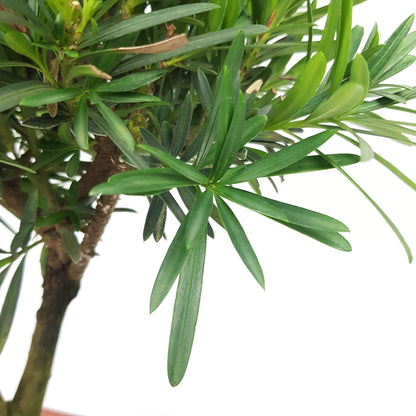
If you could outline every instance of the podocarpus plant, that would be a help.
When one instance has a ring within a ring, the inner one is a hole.
[[[377,111],[386,107],[399,111],[410,111],[404,104],[416,96],[416,88],[388,84],[387,80],[413,63],[416,57],[409,55],[416,44],[415,32],[409,34],[414,17],[408,17],[384,43],[380,43],[377,26],[364,38],[363,28],[352,25],[352,6],[362,1],[332,0],[322,7],[309,0],[214,0],[209,2],[138,0],[72,0],[0,0],[0,159],[1,205],[21,220],[17,232],[2,220],[0,279],[5,296],[0,315],[0,352],[9,336],[21,285],[26,254],[36,245],[42,245],[40,267],[44,279],[43,296],[26,366],[14,398],[8,402],[0,396],[0,416],[39,416],[46,389],[62,321],[69,302],[78,294],[79,284],[121,194],[145,196],[149,202],[142,238],[162,239],[168,209],[178,219],[179,227],[162,262],[150,298],[151,313],[159,306],[178,278],[168,354],[168,378],[173,387],[183,378],[191,352],[201,291],[207,236],[214,237],[213,225],[225,228],[238,254],[258,283],[264,288],[264,275],[256,256],[228,201],[237,203],[335,249],[347,251],[352,249],[342,233],[349,231],[346,225],[326,215],[261,196],[261,179],[334,168],[352,182],[389,224],[412,261],[411,251],[398,229],[371,197],[342,168],[373,157],[415,191],[416,184],[382,156],[374,152],[364,137],[383,136],[403,145],[415,145],[408,137],[415,136],[414,124],[384,119]],[[355,153],[325,154],[318,148],[336,135],[357,148]],[[246,182],[252,191],[240,189]]]

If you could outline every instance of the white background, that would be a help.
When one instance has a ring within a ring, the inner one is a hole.
[[[353,253],[339,252],[243,209],[235,208],[264,269],[266,280],[265,293],[255,282],[234,251],[224,231],[216,227],[216,239],[209,242],[200,313],[191,361],[183,381],[176,389],[169,386],[166,373],[167,348],[174,291],[154,314],[148,314],[149,296],[158,268],[177,227],[176,219],[170,218],[168,232],[169,240],[156,244],[150,240],[144,244],[141,237],[147,203],[144,198],[125,198],[120,206],[136,207],[140,215],[116,213],[98,249],[99,255],[88,268],[79,296],[70,306],[63,327],[45,406],[85,416],[261,416],[348,415],[361,416],[416,415],[416,266],[408,264],[405,254],[395,236],[374,208],[337,172],[287,176],[277,195],[264,181],[266,195],[332,215],[347,224],[351,231],[347,236],[353,247]],[[41,280],[36,255],[32,255],[26,273],[13,331],[0,359],[0,389],[8,400],[12,397],[24,365],[41,293]],[[389,214],[416,253],[416,193],[372,160],[347,170]],[[378,22],[382,42],[416,7],[412,1],[369,0],[355,9],[354,23],[365,27],[368,34],[374,22]],[[370,145],[399,167],[416,181],[416,149],[397,144],[383,138],[371,138]],[[329,151],[355,151],[340,139],[335,139],[323,149]],[[415,85],[416,71],[415,66],[399,77],[398,82]]]

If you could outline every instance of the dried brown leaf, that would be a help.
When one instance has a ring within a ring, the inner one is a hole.
[[[187,38],[185,34],[180,34],[156,43],[145,45],[133,47],[124,47],[113,49],[115,50],[133,54],[138,53],[149,54],[162,52],[166,52],[178,49],[186,45],[188,42]]]

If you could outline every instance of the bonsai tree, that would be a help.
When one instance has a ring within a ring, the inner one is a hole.
[[[90,0],[65,2],[57,0],[0,0],[0,156],[1,206],[21,220],[17,231],[2,220],[0,279],[5,295],[0,314],[0,352],[4,346],[12,326],[27,255],[35,247],[41,245],[40,269],[43,276],[43,297],[26,365],[14,397],[8,402],[0,396],[0,416],[39,416],[63,319],[69,303],[77,296],[82,278],[111,217],[117,209],[119,194],[143,196],[150,202],[144,217],[143,239],[172,240],[159,269],[150,298],[150,313],[157,309],[178,279],[168,353],[168,378],[173,387],[179,384],[184,376],[192,348],[201,293],[207,238],[214,238],[215,228],[224,228],[240,258],[261,287],[266,286],[262,268],[230,202],[238,204],[335,249],[349,252],[352,248],[344,236],[348,226],[330,216],[261,195],[261,182],[288,175],[335,169],[351,181],[387,222],[412,261],[412,254],[400,231],[377,203],[350,177],[343,167],[373,158],[415,191],[416,183],[371,148],[365,139],[368,135],[392,138],[392,143],[415,145],[408,137],[416,134],[409,124],[381,117],[378,111],[386,107],[407,112],[406,102],[416,97],[416,88],[388,84],[389,79],[412,64],[416,58],[409,54],[416,44],[414,33],[409,34],[414,18],[409,16],[381,45],[376,25],[366,38],[362,27],[352,25],[352,9],[360,1],[334,0],[323,6],[308,0],[215,0],[208,2],[137,0]],[[325,154],[320,147],[337,136],[350,143],[356,152]],[[179,224],[175,237],[164,234],[168,210]]]

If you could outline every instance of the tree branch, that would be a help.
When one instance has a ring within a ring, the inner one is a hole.
[[[7,407],[8,407],[7,403],[3,398],[3,397],[0,392],[0,415],[7,415]]]

